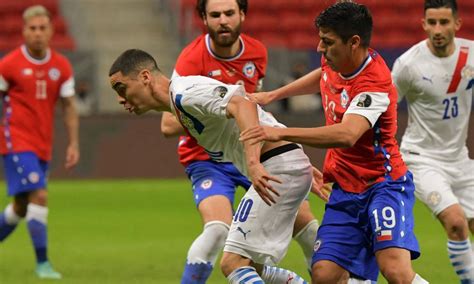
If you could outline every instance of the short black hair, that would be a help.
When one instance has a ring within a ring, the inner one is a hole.
[[[207,0],[197,0],[197,2],[196,9],[200,17],[203,18],[206,14],[206,12]],[[237,3],[240,10],[245,14],[247,13],[248,4],[247,0],[235,0]]]
[[[361,45],[364,47],[369,47],[370,43],[373,25],[373,22],[371,14],[367,7],[363,5],[348,1],[341,1],[329,7],[319,14],[315,21],[316,28],[327,28],[339,35],[345,44],[352,36],[357,35],[361,37]]]
[[[111,67],[109,71],[109,77],[118,72],[120,72],[126,76],[133,73],[139,74],[137,73],[146,68],[152,71],[156,71],[161,72],[161,70],[159,69],[155,60],[150,54],[142,50],[138,49],[128,49],[121,54],[114,62]]]
[[[453,13],[453,15],[457,15],[457,11],[458,11],[456,0],[425,0],[424,7],[424,9],[425,13],[427,9],[434,8],[434,9],[441,8],[451,8]]]

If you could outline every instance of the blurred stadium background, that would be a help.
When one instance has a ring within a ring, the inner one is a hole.
[[[65,272],[64,283],[178,283],[188,246],[199,231],[200,223],[192,202],[188,183],[175,153],[176,139],[164,139],[159,132],[160,115],[151,114],[139,118],[123,112],[109,86],[107,74],[111,63],[126,48],[142,48],[154,55],[163,71],[169,76],[180,50],[197,35],[203,31],[201,22],[195,11],[195,0],[0,0],[0,57],[22,43],[22,13],[25,7],[35,4],[45,5],[54,14],[55,36],[51,44],[72,61],[76,77],[76,85],[81,116],[81,163],[73,172],[64,172],[62,165],[66,137],[59,119],[56,124],[54,157],[51,167],[51,254],[59,269]],[[317,14],[334,0],[249,0],[249,8],[243,31],[265,43],[269,50],[269,65],[263,89],[274,89],[291,80],[296,66],[306,72],[319,66],[320,57],[315,51],[319,39],[313,23]],[[374,19],[372,46],[382,54],[390,67],[395,59],[410,46],[424,38],[420,23],[423,13],[423,0],[359,0],[371,9]],[[417,205],[417,229],[426,255],[416,263],[417,270],[433,283],[455,283],[454,274],[447,261],[441,228],[424,207]],[[0,244],[0,283],[35,283],[28,266],[15,264],[32,262],[31,251],[26,234],[16,233],[8,242]],[[316,95],[309,95],[304,100],[291,101],[289,108],[277,103],[266,107],[288,125],[313,126],[325,123]],[[458,0],[460,15],[464,19],[463,26],[457,36],[474,39],[474,0]],[[284,265],[305,274],[299,253],[293,246]],[[316,166],[322,166],[324,151],[306,148]],[[471,116],[469,143],[472,159],[474,151],[474,116]],[[403,133],[406,122],[406,112],[402,104],[399,114],[399,133]],[[210,283],[225,283],[221,275],[216,270]],[[322,205],[315,200],[315,211],[321,217]],[[8,202],[4,195],[0,199],[1,209]]]

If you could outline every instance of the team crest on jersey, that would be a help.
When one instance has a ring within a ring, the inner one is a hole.
[[[462,70],[461,72],[462,78],[469,80],[473,79],[474,77],[474,68],[472,66],[468,65],[466,65]]]
[[[224,98],[228,91],[229,90],[225,87],[223,86],[219,86],[215,88],[212,93],[213,96],[219,96],[220,98]]]
[[[28,178],[29,182],[34,184],[38,182],[40,177],[39,178],[39,174],[36,172],[31,172],[30,174],[29,172]]]
[[[183,113],[179,113],[181,123],[182,123],[185,128],[189,129],[193,129],[194,126],[192,120],[184,114]]]
[[[349,97],[347,91],[344,89],[343,89],[340,95],[341,106],[344,108],[347,108],[347,105],[349,101]]]
[[[25,76],[31,76],[33,74],[33,70],[30,68],[25,68],[22,70],[22,74]]]
[[[371,104],[372,103],[372,99],[370,95],[366,94],[362,94],[358,99],[357,104],[355,104],[359,107],[369,107]]]
[[[244,65],[243,69],[243,72],[246,77],[248,78],[252,78],[254,77],[256,68],[254,63],[252,62],[248,62]]]
[[[201,184],[201,188],[203,188],[205,190],[209,189],[212,185],[213,183],[211,179],[208,179],[204,180]]]
[[[54,81],[57,81],[59,78],[61,73],[60,72],[57,68],[51,68],[48,73],[49,78]]]

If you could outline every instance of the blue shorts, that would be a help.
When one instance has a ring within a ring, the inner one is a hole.
[[[241,186],[247,189],[251,186],[251,182],[244,176],[240,172],[232,163],[220,163],[208,160],[206,161],[195,161],[188,165],[185,170],[192,183],[195,204],[198,206],[201,201],[208,197],[216,195],[222,195],[228,198],[232,205],[234,201],[234,197],[237,186]]]
[[[21,193],[30,192],[39,189],[46,189],[47,179],[47,174],[49,163],[45,161],[40,160],[36,154],[32,152],[23,152],[19,153],[14,153],[3,155],[4,167],[7,184],[7,189],[8,195],[13,196],[17,195]]]
[[[418,243],[413,231],[414,222],[413,215],[413,208],[415,200],[412,174],[408,172],[396,181],[389,179],[371,186],[368,190],[360,194],[356,194],[344,191],[335,183],[316,239],[312,263],[322,260],[328,260],[336,263],[354,275],[360,278],[376,281],[379,271],[374,252],[385,248],[394,247],[404,248],[410,251],[412,260],[420,256]]]

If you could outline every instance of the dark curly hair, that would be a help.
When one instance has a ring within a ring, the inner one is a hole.
[[[206,10],[207,0],[197,0],[196,9],[200,17],[202,18],[205,16],[206,12]],[[247,0],[236,0],[237,3],[240,10],[245,14],[247,13],[248,4]]]
[[[457,15],[457,11],[458,11],[456,0],[425,0],[424,7],[424,9],[425,13],[427,9],[433,8],[437,9],[438,8],[451,8],[453,13],[453,15]]]

